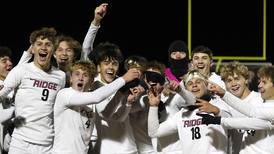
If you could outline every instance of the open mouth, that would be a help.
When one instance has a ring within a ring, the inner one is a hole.
[[[111,75],[111,76],[115,74],[114,73],[112,70],[107,70],[106,74]]]
[[[197,65],[197,68],[200,69],[204,69],[206,67],[203,65]]]
[[[83,87],[83,83],[78,83],[77,86],[78,88],[82,88]]]
[[[61,62],[67,62],[68,60],[68,58],[61,58],[61,60],[60,58]]]
[[[42,60],[46,60],[46,58],[48,54],[49,53],[39,53],[40,59]]]

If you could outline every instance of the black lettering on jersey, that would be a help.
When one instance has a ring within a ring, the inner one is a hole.
[[[88,119],[85,124],[87,129],[88,128],[89,128],[91,124],[91,121]]]
[[[200,119],[193,119],[187,120],[183,120],[183,127],[191,127],[195,126],[202,125],[202,118],[198,118]]]
[[[256,131],[254,130],[246,130],[247,134],[253,136],[254,136]]]
[[[256,132],[255,130],[244,130],[238,129],[239,134],[240,133],[244,133],[245,132],[249,135],[254,136]]]
[[[49,92],[49,90],[47,89],[43,89],[42,94],[41,100],[46,101],[48,100]]]
[[[199,139],[201,138],[200,129],[200,127],[193,127],[191,128],[192,136],[192,140]]]
[[[44,81],[30,78],[30,80],[33,80],[33,87],[37,87],[47,89],[53,90],[57,90],[58,84],[53,82]]]

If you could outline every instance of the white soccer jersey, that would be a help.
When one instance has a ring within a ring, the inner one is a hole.
[[[117,80],[92,92],[81,92],[77,91],[72,88],[67,88],[63,89],[58,93],[56,98],[56,102],[54,106],[54,121],[55,135],[53,149],[53,153],[58,154],[64,154],[62,153],[71,154],[87,154],[88,150],[89,143],[92,131],[94,127],[95,107],[94,105],[88,105],[91,104],[98,103],[116,91],[123,86],[125,82],[123,78],[118,78]]]
[[[270,122],[272,121],[265,121],[258,119],[253,119],[249,118],[247,119],[241,118],[232,119],[234,118],[230,119],[222,119],[222,125],[229,128],[245,129],[249,129],[250,128],[255,130],[250,130],[246,131],[246,132],[243,139],[242,150],[241,148],[240,154],[258,154],[256,153],[265,154],[270,154],[274,153],[274,147],[270,145],[274,144],[274,136],[273,123]],[[266,109],[273,109],[274,107],[274,101],[268,101],[266,102],[260,104],[262,105],[256,105],[247,103],[239,102],[235,102],[242,104],[247,105],[256,109],[256,108],[260,110],[265,108]],[[231,94],[227,94],[226,97],[232,97],[233,95]],[[251,99],[255,101],[255,98]],[[225,98],[226,100],[229,98]]]
[[[167,136],[174,133],[178,132],[182,148],[182,153],[200,154],[213,153],[218,153],[227,154],[227,133],[225,129],[221,126],[217,125],[213,125],[207,126],[202,124],[202,118],[196,115],[198,109],[193,110],[195,111],[190,111],[186,109],[182,109],[171,118],[160,124],[158,129],[158,121],[154,118],[157,117],[157,108],[153,107],[150,107],[148,126],[150,136]],[[218,107],[227,111],[227,109],[221,108],[224,106],[219,106],[220,102],[209,102]]]
[[[231,131],[235,134],[231,134],[232,136],[233,151],[235,152],[239,152],[242,154],[254,154],[259,152],[259,151],[255,149],[260,149],[261,145],[259,144],[261,144],[260,140],[265,137],[265,131],[263,130],[255,130],[249,129],[251,130],[238,130],[237,132],[233,131]],[[260,107],[263,103],[263,99],[261,97],[260,93],[252,91],[245,99],[243,99],[241,103],[246,103],[252,106]],[[226,119],[222,121],[225,122],[230,125],[228,126],[233,129],[233,127],[239,126],[239,124],[244,124],[248,129],[248,127],[252,128],[250,127],[252,126],[248,125],[247,120],[242,119],[242,121],[241,122],[237,124],[237,119]],[[230,107],[230,108],[233,118],[241,118],[248,117],[243,114]],[[250,124],[255,124],[259,125],[264,129],[263,125],[255,121]],[[254,149],[255,150],[250,150],[250,149]]]
[[[65,83],[65,73],[53,67],[51,69],[49,72],[45,72],[35,66],[33,62],[31,63],[19,65],[12,69],[6,78],[4,82],[4,89],[12,90],[18,88],[15,97],[15,116],[21,116],[26,118],[26,124],[19,128],[15,128],[13,133],[13,137],[24,140],[28,142],[46,145],[52,144],[54,134],[53,127],[53,107],[55,100],[56,95],[59,90],[64,87]],[[3,91],[3,95],[8,92]]]
[[[56,103],[54,107],[54,124],[55,134],[53,148],[53,153],[56,154],[86,154],[88,150],[88,146],[94,125],[94,115],[95,117],[94,111],[92,108],[84,106],[67,106],[72,95],[78,92],[71,88],[65,88],[59,92],[56,99]]]
[[[208,80],[219,85],[221,88],[226,89],[225,83],[224,82],[221,78],[220,76],[213,72],[212,71],[208,79]]]
[[[99,135],[98,143],[95,143],[100,147],[96,147],[96,151],[100,151],[100,154],[136,154],[137,150],[134,137],[131,126],[129,122],[128,111],[132,108],[126,108],[122,102],[127,98],[123,95],[120,95],[116,93],[114,94],[94,106],[96,106],[96,111],[100,117],[98,117],[98,123],[96,123],[97,132]],[[98,75],[95,80],[99,81],[103,83],[100,79],[100,75]],[[119,114],[119,109],[123,109],[121,111]],[[119,120],[121,116],[123,120]]]

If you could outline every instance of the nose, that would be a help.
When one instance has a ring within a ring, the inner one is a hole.
[[[260,82],[259,81],[258,88],[262,88],[263,84],[264,83]]]
[[[7,60],[6,64],[7,62],[7,66],[12,67],[13,63],[12,64],[11,60]]]

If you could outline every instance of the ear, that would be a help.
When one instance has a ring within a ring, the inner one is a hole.
[[[53,55],[56,60],[56,55],[54,51]]]
[[[248,80],[245,80],[245,84],[248,85]]]
[[[100,73],[100,67],[101,66],[97,65],[97,72]]]
[[[213,64],[213,59],[211,59],[210,62],[210,67],[213,67],[214,63]]]

